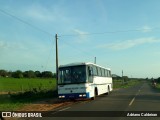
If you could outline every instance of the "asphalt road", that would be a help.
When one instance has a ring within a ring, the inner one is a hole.
[[[152,113],[154,112],[152,111],[160,111],[160,93],[150,86],[147,82],[143,82],[142,84],[132,87],[125,89],[120,89],[114,90],[111,94],[107,95],[102,95],[97,97],[96,100],[90,101],[92,100],[82,101],[81,101],[75,104],[61,108],[57,109],[56,112],[54,111],[49,112],[54,115],[61,115],[62,112],[65,116],[63,117],[53,117],[43,118],[41,119],[56,120],[105,120],[160,120],[160,117],[153,117],[155,116],[149,117],[137,117],[129,116],[127,117],[128,113],[130,116],[132,112],[135,116],[141,115],[147,113],[156,115],[157,112]],[[67,115],[71,116],[73,117],[66,117]],[[116,117],[109,117],[110,115]],[[141,111],[137,113],[136,111]],[[90,115],[90,117],[87,116]]]

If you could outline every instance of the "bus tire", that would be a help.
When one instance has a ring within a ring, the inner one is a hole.
[[[91,100],[95,100],[95,96],[91,98]]]
[[[108,85],[108,92],[105,94],[109,95],[110,93],[110,87]]]
[[[95,88],[94,92],[94,96],[90,99],[94,100],[95,100],[95,99],[98,94],[97,88]]]

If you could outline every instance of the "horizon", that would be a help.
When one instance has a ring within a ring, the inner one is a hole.
[[[159,60],[160,58],[160,34],[159,36],[160,28],[160,13],[158,12],[160,9],[160,0],[148,1],[150,0],[142,1],[136,0],[132,1],[124,0],[91,0],[87,1],[83,0],[79,1],[69,0],[49,0],[45,1],[41,0],[37,1],[27,0],[28,1],[8,0],[0,0],[0,59],[0,69],[11,70],[11,71],[20,70],[25,71],[30,70],[37,71],[51,71],[54,73],[56,68],[55,41],[55,35],[58,34],[59,65],[64,65],[70,63],[86,61],[94,63],[95,56],[98,65],[109,68],[111,68],[112,74],[121,75],[123,70],[125,76],[136,78],[158,78],[160,75],[160,70],[159,72],[160,64]]]

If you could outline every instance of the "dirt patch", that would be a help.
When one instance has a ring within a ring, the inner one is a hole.
[[[9,94],[9,92],[0,92],[0,95],[5,95]]]
[[[57,108],[60,107],[72,104],[75,102],[71,101],[61,101],[55,98],[56,99],[50,99],[42,101],[41,101],[34,103],[24,105],[23,108],[22,108],[16,111],[49,111]]]
[[[0,92],[0,96],[1,95],[14,94],[19,92]]]
[[[57,98],[49,98],[51,99],[47,99],[31,103],[27,104],[29,103],[23,105],[22,108],[21,108],[15,111],[49,111],[57,108],[60,107],[68,105],[75,103],[75,102],[67,100],[65,101],[60,100]],[[17,93],[19,92],[0,92],[0,95],[8,95]]]

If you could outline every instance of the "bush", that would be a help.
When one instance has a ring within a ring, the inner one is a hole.
[[[27,102],[25,101],[29,102],[34,101],[41,99],[49,98],[53,98],[58,96],[57,93],[57,91],[55,90],[43,90],[39,91],[35,88],[34,87],[32,91],[27,91],[14,94],[9,95],[11,96],[12,101],[17,102]]]

